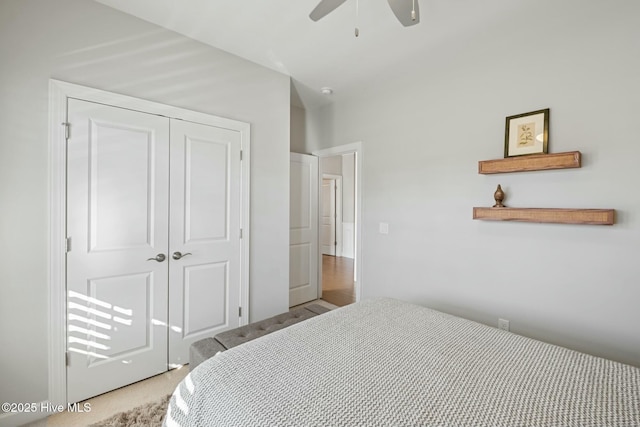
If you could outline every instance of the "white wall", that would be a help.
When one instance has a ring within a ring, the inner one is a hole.
[[[351,153],[342,155],[342,197],[343,225],[342,236],[342,256],[350,258],[355,258],[355,153]]]
[[[343,222],[355,223],[355,153],[351,153],[342,155],[342,166],[341,166],[343,181]]]
[[[290,111],[290,148],[291,152],[300,153],[305,153],[306,134],[306,130],[305,126],[306,122],[305,109],[298,107],[292,105]]]
[[[431,57],[429,69],[401,69],[386,85],[318,110],[307,111],[307,151],[363,140],[363,239],[362,291],[364,297],[395,296],[496,326],[498,317],[509,319],[514,332],[640,366],[640,262],[640,200],[637,187],[640,180],[640,140],[637,123],[640,116],[640,56],[638,52],[640,3],[633,1],[602,2],[526,0],[513,7],[513,14],[502,17],[469,37],[448,40],[438,51],[422,52]],[[486,176],[477,174],[477,161],[503,157],[505,117],[547,107],[551,108],[550,152],[580,150],[583,154],[583,168]],[[595,226],[472,221],[472,206],[492,206],[494,190],[499,182],[507,194],[506,205],[521,207],[616,208],[618,222],[613,226]],[[389,235],[378,234],[378,222],[389,222]],[[428,15],[420,25],[430,25]]]
[[[48,241],[48,78],[54,78],[243,121],[251,123],[251,252],[250,277],[251,319],[257,320],[288,310],[288,233],[290,82],[288,77],[129,16],[92,1],[78,0],[1,0],[0,5],[0,154],[0,338],[3,350],[0,359],[0,402],[39,402],[48,398],[47,345],[48,316],[47,283]]]

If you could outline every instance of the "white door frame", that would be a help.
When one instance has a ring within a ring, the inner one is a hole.
[[[242,154],[241,175],[241,218],[240,222],[243,233],[241,255],[240,301],[243,308],[240,324],[246,324],[249,317],[249,293],[250,191],[250,124],[128,96],[51,79],[49,83],[49,161],[50,171],[49,206],[50,214],[48,294],[49,302],[49,340],[48,344],[49,402],[55,405],[67,405],[66,358],[67,321],[66,306],[66,154],[66,132],[67,98],[73,98],[120,107],[173,118],[234,130],[240,133]]]
[[[342,208],[343,202],[342,197],[342,176],[340,175],[322,173],[322,179],[334,180],[336,185],[335,194],[336,199],[335,204],[335,256],[340,257],[342,256]],[[322,197],[319,197],[319,212],[323,212],[323,208]],[[322,183],[320,183],[320,190],[322,187]]]
[[[355,234],[354,245],[354,276],[355,296],[356,302],[361,301],[363,283],[362,270],[362,234],[361,230],[362,224],[362,178],[363,150],[362,141],[352,143],[320,150],[313,151],[312,154],[320,158],[330,157],[334,156],[355,153],[355,223],[354,230]],[[322,258],[321,251],[319,250],[318,287],[318,295],[322,295]],[[321,191],[322,179],[319,179],[319,191]]]

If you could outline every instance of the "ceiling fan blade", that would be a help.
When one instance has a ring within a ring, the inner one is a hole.
[[[388,0],[388,3],[395,15],[402,25],[406,27],[414,25],[419,23],[420,21],[418,0]],[[412,11],[415,10],[415,16],[413,16]]]
[[[317,21],[325,16],[331,12],[344,3],[347,0],[321,0],[319,3],[310,14],[309,16],[313,21]]]

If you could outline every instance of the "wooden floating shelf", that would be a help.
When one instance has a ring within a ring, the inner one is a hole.
[[[581,153],[578,151],[569,152],[537,155],[530,155],[500,159],[480,161],[478,163],[478,172],[481,174],[490,174],[529,171],[571,168],[581,168]]]
[[[505,207],[501,208],[473,207],[473,219],[477,220],[513,221],[547,223],[576,224],[609,225],[614,225],[614,209],[574,209],[552,208],[513,208]]]

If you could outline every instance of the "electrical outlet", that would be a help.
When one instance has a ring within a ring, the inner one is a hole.
[[[508,332],[509,330],[509,320],[503,319],[499,319],[498,322],[498,329],[500,329]]]
[[[380,223],[379,224],[379,233],[382,234],[389,234],[389,224],[387,223],[382,222]]]

